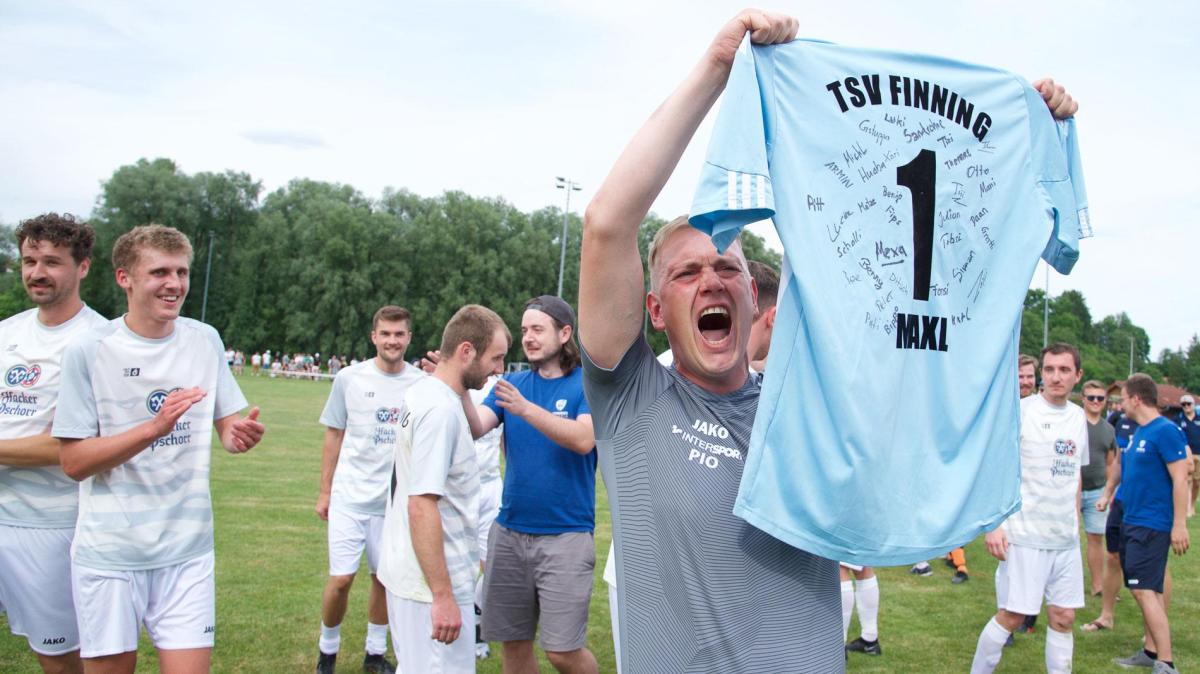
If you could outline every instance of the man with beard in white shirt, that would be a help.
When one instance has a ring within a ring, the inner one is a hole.
[[[48,433],[58,398],[61,357],[69,341],[107,321],[80,301],[79,286],[88,273],[95,235],[91,226],[68,215],[49,213],[21,222],[16,232],[23,286],[35,307],[0,322],[0,371],[5,374],[4,390],[0,395],[0,607],[6,610],[11,632],[26,637],[44,672],[83,672],[79,654],[79,637],[70,585],[70,550],[78,509],[78,485],[64,474],[59,464],[59,442]]]

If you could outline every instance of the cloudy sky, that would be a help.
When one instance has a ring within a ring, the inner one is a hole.
[[[389,185],[432,196],[449,189],[505,198],[524,210],[563,204],[554,176],[566,176],[582,184],[570,207],[578,213],[632,133],[681,78],[738,4],[705,0],[350,2],[77,2],[0,0],[0,221],[10,223],[49,210],[89,213],[103,180],[117,167],[144,157],[171,157],[187,172],[235,170],[248,172],[272,191],[296,176],[347,183],[374,197]],[[1196,282],[1200,253],[1196,123],[1199,3],[1189,0],[1137,3],[1106,1],[906,2],[860,1],[783,3],[772,8],[799,16],[802,35],[854,45],[927,52],[1009,69],[1032,79],[1048,75],[1065,83],[1082,105],[1078,118],[1095,238],[1088,241],[1072,276],[1050,275],[1051,294],[1073,287],[1083,291],[1096,318],[1123,310],[1150,332],[1153,352],[1185,344],[1200,327]],[[706,123],[654,208],[662,216],[681,214],[690,202],[708,134]],[[778,244],[768,223],[754,229]],[[1033,284],[1046,283],[1040,267]]]

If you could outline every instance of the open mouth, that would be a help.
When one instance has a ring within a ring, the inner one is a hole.
[[[710,343],[719,343],[730,335],[732,323],[729,311],[723,307],[711,307],[701,312],[697,325],[703,339]]]

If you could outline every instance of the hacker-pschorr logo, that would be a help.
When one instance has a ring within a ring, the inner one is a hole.
[[[400,409],[394,407],[390,408],[386,407],[381,407],[376,410],[375,415],[377,422],[390,424],[394,425],[398,422],[401,414]]]
[[[1075,442],[1070,439],[1057,439],[1054,446],[1056,454],[1066,456],[1075,456],[1077,449]]]
[[[150,393],[147,399],[146,403],[148,411],[153,415],[157,415],[161,409],[163,404],[170,393],[181,390],[181,387],[176,387],[169,390],[158,389]]]
[[[39,365],[35,364],[31,365],[19,364],[11,366],[6,372],[4,380],[7,387],[16,387],[29,388],[36,384],[40,377],[42,371]]]

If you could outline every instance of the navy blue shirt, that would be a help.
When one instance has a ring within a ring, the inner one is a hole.
[[[594,530],[596,450],[583,455],[557,445],[524,419],[516,415],[508,416],[498,403],[494,387],[483,403],[493,411],[504,426],[504,447],[506,466],[498,523],[506,528],[528,534],[557,534],[569,532],[590,532]],[[563,377],[547,379],[532,370],[505,375],[504,379],[516,387],[527,400],[557,416],[569,419],[592,414],[584,395],[582,369],[577,367]]]
[[[1183,434],[1176,425],[1162,417],[1157,417],[1135,433],[1130,444],[1123,454],[1122,473],[1122,502],[1124,510],[1123,524],[1141,526],[1160,531],[1170,532],[1173,524],[1174,512],[1172,495],[1173,485],[1166,465],[1186,458],[1186,444]]]
[[[1176,420],[1178,426],[1184,433],[1188,445],[1192,450],[1194,454],[1200,453],[1200,415],[1196,415],[1189,421],[1181,411]]]
[[[1113,424],[1115,433],[1115,440],[1119,453],[1119,458],[1123,475],[1126,468],[1125,457],[1125,450],[1129,445],[1134,433],[1138,430],[1139,425],[1123,413],[1119,413],[1111,423]],[[1118,486],[1113,496],[1113,500],[1121,500],[1121,485]],[[1121,481],[1124,482],[1124,476]]]

